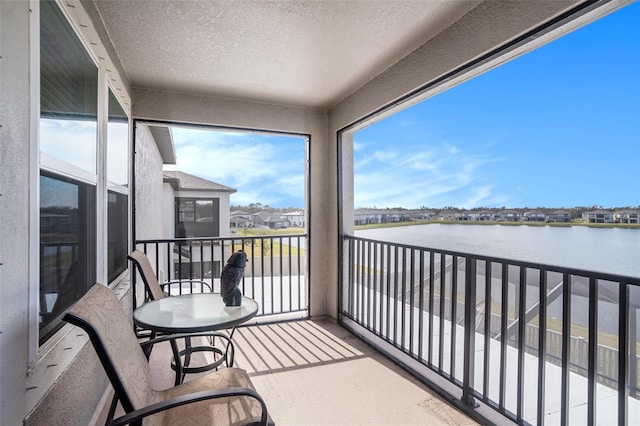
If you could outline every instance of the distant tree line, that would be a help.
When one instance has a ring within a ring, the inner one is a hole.
[[[613,211],[626,210],[636,210],[640,209],[640,205],[636,206],[612,207],[604,207],[601,205],[583,206],[567,207],[544,207],[540,206],[536,207],[508,207],[504,206],[500,207],[486,207],[462,208],[454,206],[446,206],[438,208],[430,207],[424,205],[417,209],[411,209],[403,207],[393,207],[379,208],[375,206],[371,207],[357,208],[361,211],[371,210],[372,211],[432,211],[436,212],[443,211],[466,212],[478,212],[487,211],[498,212],[507,210],[517,212],[522,214],[528,212],[534,211],[549,214],[559,211],[564,211],[569,212],[573,220],[581,218],[583,213],[587,212],[591,212],[599,210]]]
[[[251,203],[247,205],[230,205],[230,211],[235,211],[240,210],[245,211],[251,214],[257,213],[263,211],[270,212],[285,213],[293,211],[305,210],[299,207],[283,207],[285,208],[272,207],[268,204],[256,203]]]

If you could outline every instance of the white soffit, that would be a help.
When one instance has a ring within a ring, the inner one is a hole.
[[[176,164],[176,154],[172,137],[171,128],[167,126],[161,125],[147,124],[148,127],[154,139],[163,160],[163,164]]]
[[[96,6],[131,82],[132,86],[171,91],[313,107],[331,107],[390,66],[450,25],[478,4],[480,0],[356,0],[276,1],[243,0],[233,1],[207,0],[95,0]]]

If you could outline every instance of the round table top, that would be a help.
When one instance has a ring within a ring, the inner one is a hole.
[[[146,303],[133,312],[134,323],[143,328],[163,333],[185,333],[207,331],[230,328],[249,320],[257,314],[258,304],[255,300],[243,296],[240,307],[226,307],[219,293],[198,293],[167,297]]]

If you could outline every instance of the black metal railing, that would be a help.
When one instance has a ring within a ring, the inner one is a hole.
[[[637,312],[640,302],[640,278],[545,265],[392,243],[345,235],[342,242],[341,319],[348,328],[366,330],[389,344],[398,359],[408,357],[458,387],[462,394],[461,403],[472,411],[478,400],[519,424],[572,423],[596,424],[598,409],[608,423],[628,424],[628,411],[639,411],[638,341]],[[408,367],[428,382],[433,382],[416,368]]]
[[[158,277],[160,282],[175,281],[201,280],[211,285],[214,291],[219,291],[219,280],[222,269],[230,255],[237,250],[243,250],[247,253],[248,261],[240,287],[243,294],[256,300],[261,305],[257,316],[284,314],[297,312],[302,314],[308,310],[307,272],[307,235],[296,235],[213,238],[188,238],[141,240],[136,240],[136,247],[147,254]],[[199,286],[175,286],[179,295],[185,292],[203,291]]]

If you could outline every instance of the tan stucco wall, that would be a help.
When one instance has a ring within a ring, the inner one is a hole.
[[[29,2],[11,2],[1,1],[0,6],[0,50],[2,57],[0,62],[0,168],[0,287],[2,292],[0,302],[0,425],[13,425],[21,422],[25,414],[26,388],[26,373],[28,366],[28,323],[29,303],[28,297],[29,281],[29,221],[29,197],[28,184],[31,172],[29,147],[30,133],[30,121],[29,103],[30,89],[28,72],[30,61]]]
[[[39,252],[38,237],[38,198],[37,185],[39,173],[37,142],[39,94],[39,20],[38,1],[0,1],[0,236],[0,286],[2,293],[0,300],[0,425],[20,425],[25,421],[40,424],[88,424],[107,386],[102,367],[98,365],[91,345],[87,345],[86,336],[75,339],[74,327],[66,326],[43,347],[38,347],[37,336],[38,329],[36,300],[39,275],[37,260]],[[83,12],[76,2],[73,16],[80,16]],[[88,32],[93,31],[92,25],[85,25],[81,30]],[[36,292],[30,299],[30,289]],[[119,84],[124,80],[117,76]]]
[[[68,371],[60,376],[59,380],[55,383],[25,420],[25,425],[31,425],[35,426],[53,424],[78,425],[89,425],[108,385],[108,379],[92,346],[86,344],[69,366]]]

